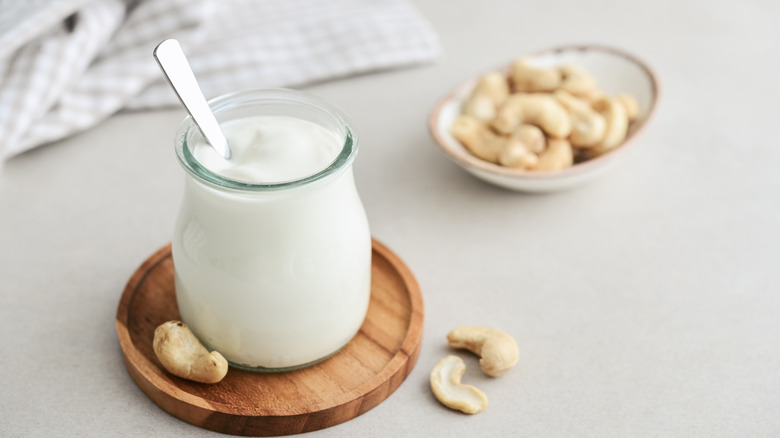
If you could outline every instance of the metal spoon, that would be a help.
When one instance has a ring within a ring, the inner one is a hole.
[[[178,41],[174,39],[168,39],[161,42],[154,50],[153,55],[169,82],[171,86],[209,144],[225,159],[231,159],[231,152],[228,142],[206,100],[182,49]]]

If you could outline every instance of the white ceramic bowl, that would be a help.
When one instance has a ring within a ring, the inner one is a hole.
[[[657,78],[649,67],[634,56],[614,48],[594,45],[582,45],[549,49],[527,55],[533,66],[548,67],[572,64],[585,68],[596,78],[598,86],[610,96],[624,91],[636,97],[641,109],[640,118],[631,125],[624,143],[609,153],[562,170],[539,172],[508,168],[478,159],[469,153],[451,134],[451,125],[460,114],[463,101],[469,96],[479,77],[473,78],[459,85],[438,102],[430,116],[429,128],[436,142],[449,157],[473,175],[490,183],[510,189],[527,192],[548,192],[570,188],[591,180],[610,167],[632,147],[638,135],[647,125],[656,108],[660,90]],[[509,64],[488,71],[509,71]]]

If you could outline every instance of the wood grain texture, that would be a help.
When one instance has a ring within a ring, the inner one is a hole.
[[[180,318],[176,303],[170,245],[163,247],[143,263],[130,279],[120,300],[116,321],[118,336],[126,367],[133,380],[154,402],[171,415],[200,427],[228,434],[250,436],[278,436],[318,430],[347,421],[375,407],[400,386],[415,365],[421,344],[423,323],[423,301],[416,280],[402,261],[385,246],[373,240],[371,300],[366,318],[359,332],[348,345],[330,359],[305,369],[285,373],[265,374],[231,368],[223,381],[212,385],[191,382],[168,374],[160,365],[152,350],[153,330],[163,322]]]

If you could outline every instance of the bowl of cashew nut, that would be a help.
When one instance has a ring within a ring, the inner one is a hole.
[[[657,105],[660,90],[657,78],[651,69],[636,57],[615,48],[593,45],[583,45],[549,49],[515,59],[507,65],[496,68],[457,86],[436,104],[429,120],[429,129],[439,147],[456,163],[475,176],[487,182],[513,190],[528,192],[549,192],[571,188],[593,179],[609,168],[630,149],[638,135],[647,126]]]

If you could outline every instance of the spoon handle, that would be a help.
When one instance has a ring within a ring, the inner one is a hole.
[[[168,39],[161,42],[154,50],[154,57],[177,95],[206,139],[218,153],[226,159],[230,159],[231,153],[228,143],[199,86],[192,70],[178,41],[174,39]]]

